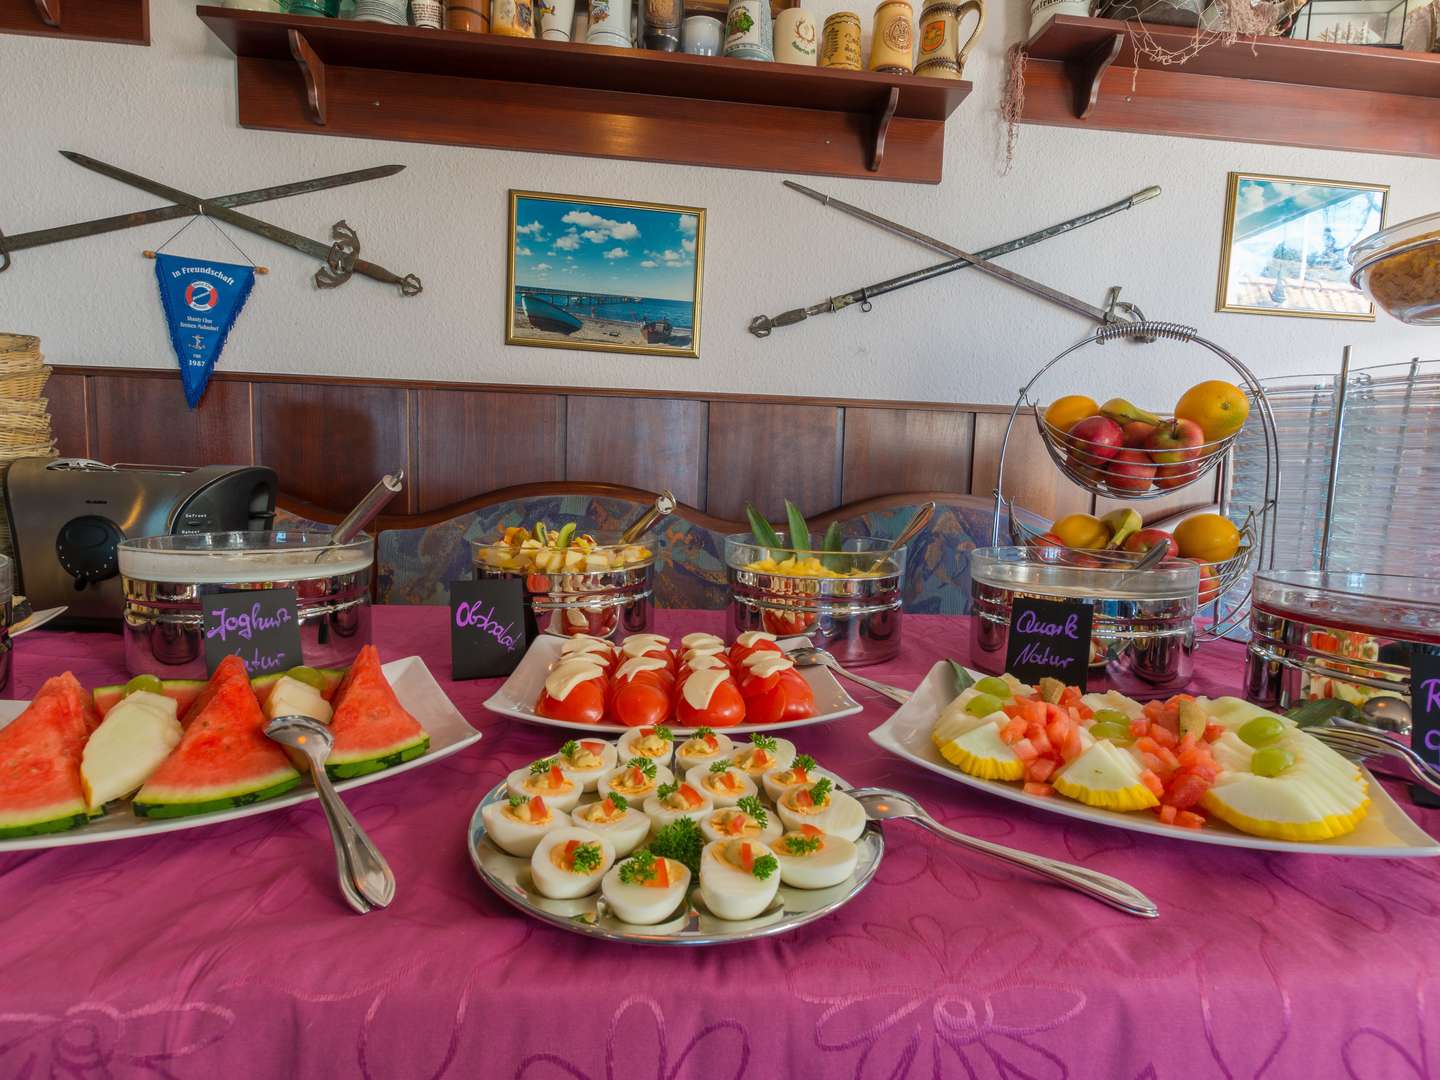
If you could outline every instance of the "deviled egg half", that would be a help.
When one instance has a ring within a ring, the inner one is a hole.
[[[684,775],[699,764],[707,766],[717,760],[728,758],[733,749],[733,744],[729,737],[708,727],[701,727],[677,745],[675,750],[674,767],[677,772]]]
[[[852,841],[836,835],[828,835],[814,826],[803,826],[801,830],[788,833],[769,844],[779,863],[782,881],[787,885],[803,889],[820,889],[840,884],[853,874],[858,860],[858,849]]]
[[[528,799],[539,795],[553,810],[567,812],[577,805],[582,789],[582,782],[566,774],[560,764],[559,758],[543,758],[511,773],[507,778],[507,787],[510,793]]]
[[[619,760],[627,761],[638,756],[661,765],[669,766],[672,760],[675,741],[673,733],[668,726],[661,726],[633,728],[627,731],[620,737],[617,744]]]
[[[734,839],[758,840],[768,844],[781,836],[782,829],[774,813],[766,809],[756,796],[743,798],[733,807],[715,809],[699,820],[700,829],[707,842]]]
[[[563,826],[542,836],[531,857],[531,876],[536,889],[550,899],[573,899],[588,895],[595,890],[615,860],[615,853],[610,841],[587,829]]]
[[[570,815],[574,826],[587,829],[609,840],[618,858],[627,855],[644,841],[651,828],[650,818],[630,804],[624,796],[612,793],[600,800],[577,807]]]
[[[487,835],[501,850],[518,857],[530,856],[547,833],[570,825],[570,817],[564,812],[552,808],[538,795],[527,799],[521,795],[511,793],[505,798],[485,805],[481,812]]]
[[[733,761],[722,759],[707,765],[696,765],[685,774],[687,782],[709,796],[717,807],[729,807],[737,805],[741,798],[757,796],[758,790],[755,784]]]
[[[702,898],[710,912],[720,919],[743,920],[754,918],[766,910],[774,900],[781,880],[778,861],[767,845],[755,840],[732,839],[710,842],[702,851],[700,861],[700,885]]]
[[[778,802],[786,790],[796,786],[811,784],[823,777],[828,777],[834,782],[836,778],[826,770],[818,768],[814,759],[809,754],[798,754],[789,764],[771,769],[762,775],[761,782],[765,795],[773,802]]]
[[[714,803],[709,796],[686,781],[660,785],[655,794],[644,799],[643,810],[657,831],[683,817],[698,822],[714,810]]]
[[[649,759],[637,756],[631,758],[601,778],[597,786],[597,793],[602,798],[619,793],[634,807],[640,807],[646,798],[655,793],[661,784],[671,783],[675,778],[668,766],[660,765]]]
[[[731,760],[751,779],[758,785],[764,774],[774,769],[788,767],[797,755],[795,745],[787,739],[756,733],[750,736],[748,745],[739,745],[731,755]]]
[[[620,921],[634,925],[652,925],[663,922],[679,911],[688,893],[691,875],[683,863],[653,854],[649,849],[642,849],[609,870],[602,879],[601,891],[613,914]]]
[[[787,832],[802,831],[806,825],[818,828],[828,835],[841,837],[852,842],[858,838],[864,829],[867,819],[863,806],[847,793],[837,790],[830,778],[822,778],[809,786],[796,786],[786,791],[776,805],[777,812]]]
[[[582,791],[595,791],[601,776],[617,767],[617,751],[614,745],[598,739],[570,739],[559,748],[558,763],[563,773],[580,784]]]

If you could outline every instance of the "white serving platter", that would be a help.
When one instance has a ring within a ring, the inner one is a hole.
[[[426,729],[432,742],[426,752],[413,760],[364,776],[333,782],[339,793],[376,782],[428,765],[455,753],[482,737],[462,716],[418,655],[385,663],[382,669],[403,707]],[[287,808],[319,797],[306,779],[299,787],[281,796],[243,807],[186,817],[166,819],[136,817],[127,802],[111,806],[104,816],[70,831],[0,841],[0,852],[49,848],[144,837],[212,825]],[[30,702],[24,701],[0,701],[0,729],[15,719]]]
[[[519,665],[495,694],[485,704],[490,710],[501,715],[544,726],[573,731],[621,734],[631,729],[622,725],[573,723],[539,716],[534,707],[549,671],[558,657],[566,639],[546,634],[532,644]],[[813,717],[768,725],[742,724],[722,728],[727,735],[764,731],[777,731],[826,723],[859,713],[863,707],[851,698],[826,667],[817,666],[795,668],[809,685],[814,696],[817,712]],[[807,639],[787,639],[779,643],[783,647],[809,643]],[[694,730],[673,724],[672,728],[677,734]]]
[[[1314,842],[1287,841],[1248,835],[1212,819],[1200,830],[1168,825],[1146,811],[1128,813],[1091,807],[1061,796],[1038,796],[1025,793],[1020,784],[971,777],[944,760],[931,740],[931,729],[941,709],[953,699],[954,675],[948,661],[936,663],[909,701],[869,735],[872,740],[894,754],[959,783],[1042,811],[1170,839],[1257,850],[1359,857],[1431,857],[1440,855],[1440,844],[1415,823],[1368,771],[1363,770],[1370,785],[1371,811],[1352,833],[1331,840]],[[977,680],[983,673],[971,672]]]

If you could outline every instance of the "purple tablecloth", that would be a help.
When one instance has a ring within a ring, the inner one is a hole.
[[[400,889],[393,907],[358,918],[338,898],[327,830],[317,804],[153,839],[0,856],[0,1077],[251,1078],[332,1075],[395,1078],[906,1078],[1434,1077],[1440,1070],[1440,864],[1251,853],[1171,841],[1080,823],[988,798],[881,753],[865,737],[891,706],[860,690],[865,714],[796,735],[802,747],[854,782],[888,784],[911,792],[950,826],[993,840],[1085,864],[1132,881],[1161,905],[1159,921],[1138,920],[966,853],[903,823],[888,827],[886,857],[871,887],[837,915],[777,939],[706,950],[651,949],[593,942],[524,919],[478,881],[465,854],[465,825],[478,799],[511,769],[554,748],[557,734],[487,714],[481,705],[497,682],[449,683],[447,621],[439,608],[380,608],[375,619],[376,642],[386,660],[419,653],[485,739],[460,755],[353,793],[347,800],[395,867]],[[67,667],[89,686],[123,678],[118,638],[36,632],[16,644],[16,696]],[[966,655],[965,619],[911,616],[905,658],[872,671],[879,678],[912,687],[938,657]],[[1202,653],[1199,683],[1209,693],[1235,689],[1241,653],[1225,644]],[[719,629],[719,615],[663,613],[659,630]],[[1432,833],[1440,833],[1440,813],[1411,809]]]

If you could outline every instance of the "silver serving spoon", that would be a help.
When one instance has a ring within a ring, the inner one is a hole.
[[[274,718],[265,726],[265,734],[274,741],[299,751],[308,759],[311,776],[330,827],[339,866],[342,889],[349,899],[351,890],[346,888],[347,882],[372,907],[386,907],[394,900],[396,885],[394,874],[377,848],[338,796],[325,770],[325,764],[333,746],[333,736],[327,726],[308,716],[291,715]]]
[[[63,614],[69,609],[66,605],[33,612],[28,616],[18,621],[9,628],[9,636],[14,637],[38,629],[47,623]]]
[[[850,790],[849,794],[860,802],[871,820],[908,819],[936,834],[966,847],[1058,882],[1129,914],[1147,918],[1159,917],[1159,909],[1151,900],[1132,886],[1111,876],[1084,867],[1006,847],[963,834],[941,825],[909,796],[889,789],[862,788]]]
[[[879,556],[872,565],[871,572],[876,572],[897,551],[904,546],[928,524],[936,509],[936,504],[933,500],[922,504],[902,531]]]
[[[803,644],[785,653],[798,667],[824,666],[848,680],[872,690],[897,703],[903,705],[913,696],[911,692],[852,673],[842,667],[832,654],[823,649]]]
[[[622,546],[635,543],[662,518],[672,513],[677,505],[677,500],[671,491],[667,490],[658,495],[653,505],[646,509],[622,534],[619,541]]]

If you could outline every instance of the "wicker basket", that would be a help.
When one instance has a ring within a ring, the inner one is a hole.
[[[16,400],[33,400],[41,398],[51,370],[42,366],[32,371],[15,374],[0,373],[0,398]]]
[[[15,353],[29,353],[38,356],[40,344],[39,339],[35,336],[4,332],[0,332],[0,355]]]
[[[6,477],[11,461],[29,457],[54,457],[57,453],[51,431],[48,401],[42,394],[51,370],[45,366],[38,338],[31,335],[0,332],[0,497],[4,494]],[[13,541],[7,515],[0,502],[0,553],[13,556]]]

